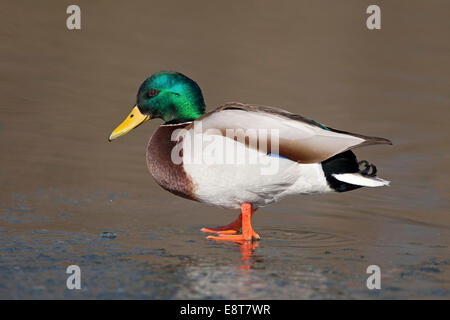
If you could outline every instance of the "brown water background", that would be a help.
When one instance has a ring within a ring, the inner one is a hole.
[[[449,110],[450,104],[450,1],[397,1],[76,1],[81,8],[82,31],[70,31],[65,27],[66,9],[72,1],[2,1],[0,16],[0,298],[235,298],[239,299],[366,298],[450,298]],[[131,110],[139,84],[153,72],[166,69],[179,71],[199,82],[210,110],[230,101],[279,106],[339,129],[389,138],[395,145],[357,149],[357,157],[376,163],[381,177],[392,181],[392,187],[358,190],[342,194],[295,197],[259,210],[252,224],[263,238],[249,258],[237,244],[209,242],[198,229],[228,223],[238,214],[173,196],[157,186],[147,171],[145,160],[146,141],[161,122],[154,120],[113,143],[106,142],[110,132]],[[82,267],[82,290],[67,290],[65,269],[70,263]],[[382,30],[369,31],[366,27],[366,7],[371,4],[381,5]],[[382,290],[368,290],[366,268],[374,263],[382,269]],[[103,231],[115,232],[116,239],[100,238]]]

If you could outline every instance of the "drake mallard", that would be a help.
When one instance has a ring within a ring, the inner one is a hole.
[[[201,89],[193,80],[178,72],[162,71],[152,75],[143,82],[138,91],[135,106],[127,117],[109,136],[110,142],[150,119],[161,118],[164,122],[153,134],[148,144],[146,156],[149,171],[160,186],[178,196],[228,209],[240,209],[241,213],[238,218],[227,226],[212,228],[202,228],[204,232],[217,233],[207,238],[216,240],[247,241],[261,238],[251,227],[251,217],[257,209],[292,195],[343,192],[363,187],[376,187],[389,185],[389,181],[377,177],[375,166],[364,160],[358,161],[351,149],[376,144],[392,144],[388,139],[367,136],[334,129],[317,122],[279,108],[231,102],[207,113]],[[240,154],[246,157],[234,157]]]

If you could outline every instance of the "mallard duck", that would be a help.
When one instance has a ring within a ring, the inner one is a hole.
[[[334,129],[312,120],[279,108],[232,102],[207,113],[201,89],[193,80],[178,72],[162,71],[152,75],[141,84],[137,93],[136,104],[129,115],[109,136],[109,141],[116,139],[150,119],[160,118],[165,122],[154,132],[148,144],[146,156],[149,171],[159,185],[171,193],[185,198],[228,209],[240,209],[241,213],[235,221],[223,227],[203,228],[203,232],[216,233],[208,239],[240,242],[256,240],[261,237],[252,229],[251,218],[257,209],[292,195],[343,192],[363,187],[377,187],[389,185],[389,181],[376,177],[376,167],[365,160],[359,162],[351,149],[376,144],[392,144],[388,139],[367,136]]]

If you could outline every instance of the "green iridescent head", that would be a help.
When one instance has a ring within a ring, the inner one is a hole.
[[[178,123],[191,121],[196,119],[205,113],[205,105],[201,90],[194,81],[180,73],[169,71],[162,71],[152,75],[143,82],[138,91],[136,100],[136,105],[127,117],[110,135],[108,140],[111,141],[129,132],[134,128],[147,121],[154,118],[161,118],[167,123]]]
[[[148,115],[152,118],[160,118],[167,122],[180,122],[194,120],[205,113],[205,104],[201,90],[197,83],[192,80],[181,73],[169,71],[162,71],[152,75],[143,82],[138,90],[136,104],[142,114]]]

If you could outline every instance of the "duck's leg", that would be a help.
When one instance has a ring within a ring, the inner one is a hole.
[[[208,236],[208,239],[216,240],[221,241],[250,241],[254,239],[257,240],[261,238],[253,229],[251,225],[251,215],[257,210],[252,210],[250,203],[245,203],[241,205],[241,213],[240,218],[242,226],[242,234],[224,234],[223,231],[218,231],[219,235],[217,236]],[[239,219],[234,222],[239,220]]]

